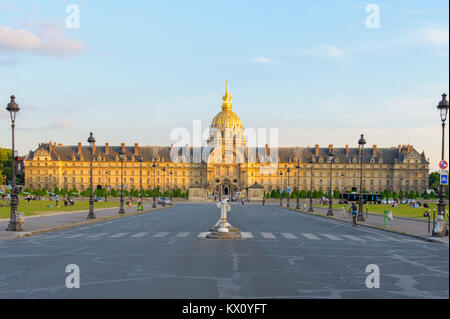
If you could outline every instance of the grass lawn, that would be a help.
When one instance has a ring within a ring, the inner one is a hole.
[[[59,207],[55,207],[55,201],[41,201],[31,200],[29,203],[25,200],[19,200],[18,212],[23,213],[27,216],[37,215],[42,213],[55,212],[73,211],[82,210],[89,210],[89,201],[75,201],[75,205],[73,206],[64,207],[64,202],[59,202]],[[94,208],[100,208],[119,207],[119,202],[94,202]],[[0,207],[0,218],[10,218],[10,207],[8,206],[6,207]],[[52,208],[47,206],[52,205]],[[0,204],[3,204],[1,200]]]
[[[411,206],[403,204],[398,207],[393,207],[389,204],[373,204],[368,206],[370,213],[377,213],[383,215],[384,211],[388,210],[392,211],[394,217],[398,216],[423,219],[429,219],[425,217],[424,218],[423,214],[427,209],[430,213],[432,218],[433,209],[437,209],[437,204],[429,204],[430,209],[422,208],[424,207],[418,208],[412,208]],[[340,210],[344,205],[340,204],[338,205],[333,205],[333,209]],[[327,205],[314,205],[314,206],[326,208],[329,206]],[[450,205],[446,205],[446,210],[448,211]],[[367,205],[364,205],[364,213],[366,210]],[[347,211],[350,205],[346,205]]]

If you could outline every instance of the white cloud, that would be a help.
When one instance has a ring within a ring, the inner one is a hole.
[[[422,29],[417,31],[416,32],[416,37],[421,40],[431,44],[442,45],[448,45],[449,43],[449,31],[447,30],[435,29]]]
[[[86,49],[85,45],[81,43],[64,37],[64,33],[61,28],[53,25],[45,25],[40,36],[36,35],[29,31],[22,29],[16,29],[6,26],[0,26],[0,48],[7,52],[13,53],[22,52],[29,52],[34,54],[50,56],[62,58],[72,55],[82,54]]]
[[[334,58],[341,57],[350,53],[351,53],[351,50],[348,50],[340,49],[334,46],[322,46],[318,48],[313,50],[306,50],[302,49],[298,50],[299,53],[304,55],[311,56],[319,57]]]
[[[264,57],[258,57],[260,58],[255,58],[254,57],[253,62],[263,63],[274,64],[274,61],[268,58]]]

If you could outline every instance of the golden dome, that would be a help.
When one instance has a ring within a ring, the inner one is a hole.
[[[226,92],[224,96],[223,95],[222,111],[215,116],[211,124],[211,128],[223,129],[224,128],[239,128],[243,129],[243,125],[239,117],[232,111],[231,96],[228,91],[228,79],[226,82]]]

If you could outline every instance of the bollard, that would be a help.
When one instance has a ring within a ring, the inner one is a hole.
[[[430,233],[430,220],[431,216],[428,212],[428,233]]]
[[[435,209],[433,209],[433,230],[435,227]]]

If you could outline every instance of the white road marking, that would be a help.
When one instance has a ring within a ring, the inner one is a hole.
[[[345,237],[352,240],[357,241],[365,241],[364,239],[351,235],[342,235],[340,236]]]
[[[160,232],[158,233],[152,237],[156,238],[160,238],[164,237],[170,233],[168,232]]]
[[[109,236],[109,238],[119,238],[124,236],[128,234],[129,233],[119,233]]]
[[[64,238],[64,239],[75,238],[77,238],[85,235],[87,234],[82,233],[81,234],[77,234],[65,237]]]
[[[139,238],[144,236],[148,234],[148,232],[141,232],[137,233],[131,236],[131,238]]]
[[[261,236],[267,239],[276,239],[276,238],[272,233],[266,232],[261,232]]]
[[[338,237],[331,234],[320,234],[323,236],[329,239],[334,240],[342,240],[342,239]]]
[[[181,232],[179,233],[174,237],[179,238],[183,238],[187,237],[190,233],[191,232]]]
[[[369,236],[364,236],[365,238],[370,240],[378,242],[383,241],[387,240],[385,238],[381,238]]]
[[[287,239],[298,239],[297,237],[290,233],[281,233],[281,235]]]
[[[206,238],[207,235],[211,233],[209,232],[201,232],[200,234],[199,232],[198,238]]]
[[[314,235],[310,233],[302,233],[303,236],[309,239],[314,240],[320,240],[320,238],[319,238]]]
[[[250,232],[241,232],[241,237],[244,238],[254,238],[252,233]]]
[[[88,238],[97,238],[102,236],[108,233],[98,233],[96,234],[85,237]]]

